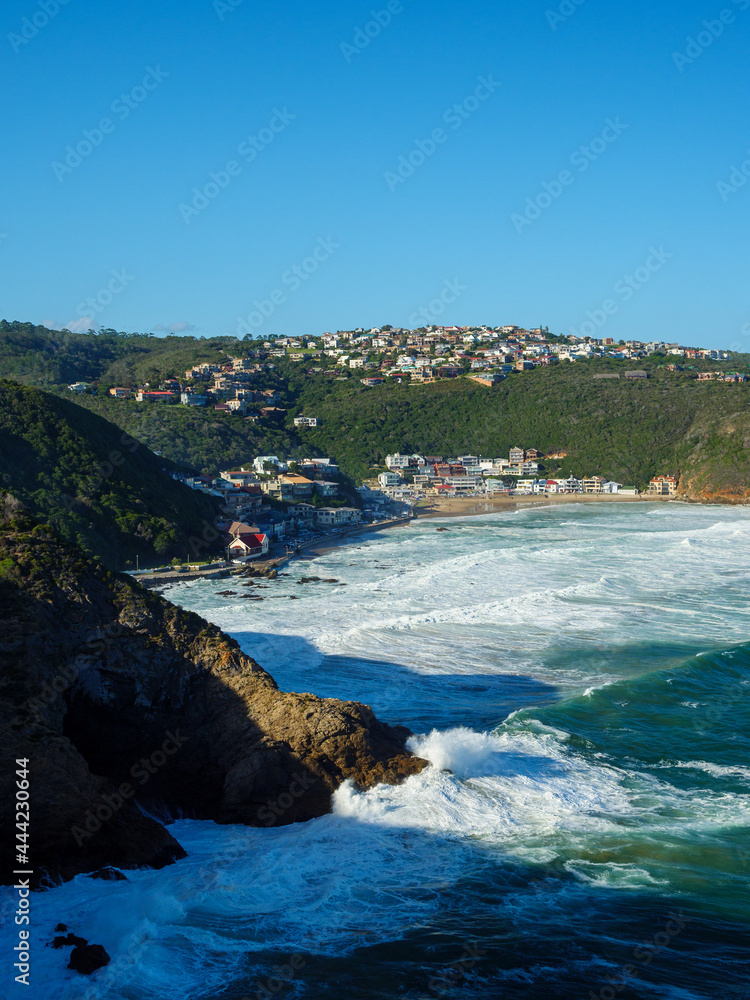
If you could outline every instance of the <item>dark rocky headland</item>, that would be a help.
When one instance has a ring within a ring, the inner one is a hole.
[[[30,855],[37,885],[104,868],[162,867],[185,854],[167,828],[170,820],[180,816],[267,827],[307,820],[330,811],[332,792],[348,778],[364,789],[381,782],[395,783],[422,770],[426,763],[406,750],[407,729],[384,724],[363,704],[281,692],[272,678],[229,637],[196,615],[182,610],[123,575],[112,572],[28,516],[17,502],[7,495],[0,499],[0,795],[9,804],[15,793],[15,758],[29,758],[32,825]],[[13,816],[3,809],[0,839],[9,861],[13,850]]]

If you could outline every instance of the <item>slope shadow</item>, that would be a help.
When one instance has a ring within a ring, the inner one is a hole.
[[[318,696],[365,702],[372,708],[378,717],[391,724],[405,725],[416,732],[464,726],[484,730],[496,727],[511,713],[526,708],[551,705],[561,698],[557,688],[544,682],[518,674],[478,673],[424,673],[393,661],[322,654],[312,643],[300,636],[276,636],[269,633],[231,632],[247,655],[259,655],[256,647],[259,641],[274,645],[281,640],[287,647],[292,639],[292,651],[288,661],[268,668],[281,688],[298,692],[307,691]]]

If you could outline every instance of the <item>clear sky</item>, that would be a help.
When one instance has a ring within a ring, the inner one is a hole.
[[[555,333],[599,329],[602,335],[750,349],[750,85],[750,0],[534,0],[499,2],[424,0],[327,0],[325,4],[286,0],[6,0],[1,11],[3,156],[0,160],[0,315],[76,329],[189,330],[200,336],[253,332],[295,335],[362,326],[426,323],[549,325]]]

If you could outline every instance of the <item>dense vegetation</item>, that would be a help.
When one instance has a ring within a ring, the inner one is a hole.
[[[31,512],[53,525],[66,540],[72,541],[113,568],[123,568],[139,557],[141,566],[153,565],[173,557],[185,558],[191,536],[202,537],[217,513],[212,500],[174,481],[167,473],[174,464],[152,454],[147,448],[112,424],[57,396],[9,381],[0,381],[0,487],[21,501]]]
[[[637,362],[602,359],[564,363],[516,374],[492,389],[463,378],[420,386],[389,384],[368,390],[360,383],[361,371],[343,372],[333,369],[333,358],[315,358],[316,373],[310,373],[308,363],[272,358],[275,368],[264,376],[262,387],[278,388],[287,416],[282,423],[264,419],[256,422],[212,410],[114,400],[105,395],[109,384],[157,383],[166,376],[183,376],[186,367],[204,360],[219,362],[260,345],[227,338],[155,337],[105,331],[83,335],[51,332],[29,324],[1,323],[0,328],[0,374],[46,386],[67,397],[67,383],[76,379],[96,381],[98,392],[77,397],[75,402],[110,420],[163,456],[212,473],[245,463],[259,453],[296,458],[315,454],[335,457],[347,475],[361,479],[374,474],[388,452],[418,452],[423,454],[505,456],[512,445],[567,452],[565,461],[544,466],[550,474],[602,475],[643,489],[654,474],[680,474],[698,495],[744,496],[750,489],[749,437],[745,430],[750,402],[750,385],[695,381],[697,370],[747,368],[749,356],[734,356],[729,363],[691,362],[692,371],[670,372],[665,367],[674,357],[655,355]],[[649,380],[597,379],[596,374],[621,373],[635,367],[649,371]],[[301,413],[321,418],[319,428],[295,429],[292,418]]]
[[[234,354],[242,354],[243,343],[227,337],[201,341],[189,336],[172,335],[161,339],[151,334],[127,334],[108,329],[84,334],[67,331],[55,331],[29,323],[9,322],[2,320],[0,324],[0,375],[24,383],[49,388],[64,386],[79,381],[100,381],[103,392],[110,386],[133,383],[156,382],[171,375],[183,375],[187,366],[206,361],[216,363],[226,360],[222,350],[230,344]]]
[[[637,363],[652,376],[647,380],[597,379],[593,376],[609,371],[620,373],[633,367],[632,362],[580,361],[515,375],[491,389],[463,378],[424,386],[397,385],[367,390],[351,382],[334,383],[335,389],[313,381],[300,394],[300,409],[321,417],[321,428],[303,433],[324,450],[333,450],[350,475],[364,476],[390,452],[453,455],[467,453],[490,457],[507,456],[510,446],[533,447],[543,452],[567,451],[564,463],[548,463],[546,469],[579,476],[599,474],[643,489],[654,474],[678,474],[694,462],[697,448],[707,481],[750,484],[750,454],[743,439],[726,431],[728,417],[746,413],[750,404],[750,383],[729,384],[691,379],[683,372],[668,372],[661,357]]]

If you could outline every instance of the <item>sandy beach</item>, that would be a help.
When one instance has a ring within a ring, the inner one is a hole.
[[[417,504],[415,508],[416,516],[413,520],[422,520],[455,517],[471,517],[516,509],[522,506],[537,507],[571,503],[632,503],[662,501],[673,499],[664,497],[602,495],[565,494],[542,496],[517,496],[499,495],[488,498],[478,497],[435,497]],[[409,520],[399,520],[393,523],[378,523],[362,526],[337,536],[329,536],[313,542],[309,542],[292,559],[311,560],[334,549],[354,542],[359,535],[406,526],[413,522]]]
[[[615,494],[553,494],[542,496],[537,495],[521,496],[500,495],[487,498],[477,497],[443,497],[431,498],[418,504],[416,508],[419,519],[447,517],[474,516],[509,510],[523,506],[544,506],[568,503],[638,503],[673,499],[647,496],[619,496]]]

